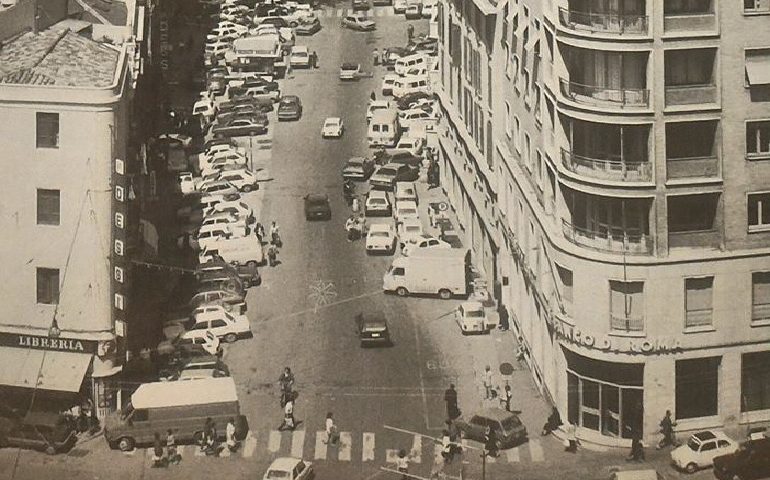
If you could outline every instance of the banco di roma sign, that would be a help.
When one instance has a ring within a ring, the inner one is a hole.
[[[0,345],[10,347],[71,352],[82,353],[95,353],[97,348],[97,342],[92,340],[73,339],[63,338],[52,338],[44,336],[39,336],[23,334],[4,333],[0,333]]]

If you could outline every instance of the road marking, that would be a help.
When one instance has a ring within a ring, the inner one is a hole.
[[[292,433],[291,455],[294,457],[302,458],[304,448],[305,434],[305,430],[299,430]]]
[[[530,440],[529,445],[530,452],[531,458],[533,462],[540,462],[544,461],[544,452],[541,444],[539,440]]]
[[[281,443],[281,432],[275,430],[271,430],[269,435],[268,444],[268,449],[271,453],[275,453],[279,451]]]
[[[352,455],[352,434],[349,432],[340,432],[339,439],[338,460],[343,461],[351,461]]]
[[[435,445],[434,443],[434,465],[441,465],[443,462],[443,455],[442,457],[443,448],[442,444],[440,444],[436,443]]]
[[[246,438],[244,439],[243,456],[244,458],[248,458],[252,457],[256,449],[257,445],[257,439],[253,436],[251,431],[249,431]]]
[[[409,454],[410,461],[416,463],[421,463],[422,440],[422,436],[416,434],[413,439],[413,445],[411,450]]]
[[[390,464],[394,464],[397,463],[398,456],[399,452],[399,450],[395,449],[386,449],[386,463]]]
[[[519,449],[518,447],[507,450],[506,453],[507,459],[509,463],[516,463],[520,462],[520,456]]]
[[[375,434],[370,432],[363,432],[362,449],[362,461],[373,461],[375,458]]]
[[[326,431],[317,431],[316,434],[315,449],[314,456],[314,460],[325,459],[327,455],[327,444],[325,443],[327,436]]]

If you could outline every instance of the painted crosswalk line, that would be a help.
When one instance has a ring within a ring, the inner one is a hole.
[[[297,458],[302,458],[304,449],[305,435],[305,430],[300,430],[292,432],[291,455]]]
[[[249,458],[253,456],[257,446],[257,440],[253,435],[251,431],[249,431],[246,437],[243,442],[243,451],[242,456],[245,458]]]
[[[282,436],[280,431],[275,430],[271,430],[269,434],[268,443],[268,450],[272,453],[277,453],[280,449]]]
[[[409,456],[410,462],[417,463],[421,463],[422,443],[422,436],[418,435],[414,435],[413,444]]]
[[[540,462],[544,461],[544,453],[543,448],[539,440],[530,440],[529,445],[530,454],[532,462]]]
[[[339,437],[338,461],[351,461],[352,455],[352,434],[349,432],[340,432]]]
[[[325,459],[327,455],[327,446],[326,441],[327,435],[325,431],[317,431],[316,433],[314,457],[315,460]]]
[[[375,460],[375,434],[370,432],[364,432],[362,436],[362,462]]]
[[[506,451],[506,456],[509,463],[518,463],[520,460],[520,454],[518,446],[517,448],[513,448]]]

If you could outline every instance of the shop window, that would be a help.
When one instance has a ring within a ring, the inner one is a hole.
[[[700,278],[691,278],[685,279],[685,328],[688,328],[712,325],[713,309],[713,277],[704,277]]]
[[[609,280],[610,294],[610,326],[613,331],[625,332],[634,331],[644,331],[644,282],[634,281],[619,281]]]
[[[37,268],[36,271],[37,295],[37,303],[42,304],[59,304],[59,269],[43,268]]]
[[[770,367],[770,351],[749,353],[742,355],[741,376],[741,411],[744,412],[770,409]]]
[[[752,321],[766,321],[770,320],[770,272],[754,272],[752,275]]]
[[[708,357],[697,359],[681,360],[676,362],[675,373],[675,410],[677,419],[685,419],[712,416],[718,415],[718,397],[719,369],[721,362],[721,357]]]

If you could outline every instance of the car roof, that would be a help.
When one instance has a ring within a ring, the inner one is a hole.
[[[342,69],[356,69],[360,67],[360,65],[356,63],[346,62],[344,62],[341,66]]]
[[[303,45],[296,45],[292,47],[292,52],[308,52],[309,50],[307,46]]]
[[[479,416],[487,418],[498,421],[502,421],[508,418],[513,417],[517,417],[517,415],[502,409],[496,408],[485,408],[476,412],[475,416]]]
[[[317,202],[328,201],[328,195],[326,194],[321,194],[315,193],[313,194],[308,194],[306,198],[308,199],[306,200],[313,202]]]
[[[417,203],[412,200],[398,200],[396,203],[396,207],[397,209],[404,208],[412,208],[416,209],[417,207]]]
[[[392,226],[390,224],[380,223],[374,223],[369,226],[369,232],[389,232],[392,230]]]
[[[340,117],[327,117],[325,121],[325,124],[338,123],[342,122]]]
[[[483,307],[484,308],[482,303],[477,301],[468,301],[461,303],[461,305],[462,309],[467,311],[474,310],[483,310]]]
[[[409,226],[418,226],[422,227],[422,223],[421,223],[420,219],[411,217],[410,218],[406,218],[401,221],[401,223],[404,227]]]
[[[298,463],[302,461],[301,459],[293,457],[279,457],[274,460],[271,464],[268,469],[269,470],[291,471]]]
[[[386,192],[381,190],[370,190],[369,194],[369,198],[385,198],[387,199],[388,197]]]
[[[701,442],[706,441],[712,440],[717,438],[717,436],[714,432],[707,430],[703,431],[701,431],[697,432],[692,435],[694,437]]]

